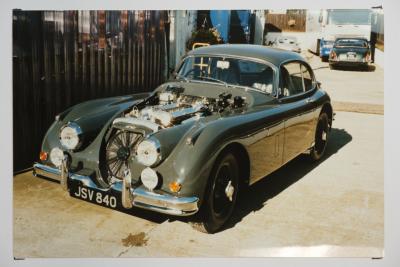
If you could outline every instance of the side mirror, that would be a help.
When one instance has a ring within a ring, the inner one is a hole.
[[[321,88],[322,83],[320,81],[316,81],[318,89],[319,88]]]

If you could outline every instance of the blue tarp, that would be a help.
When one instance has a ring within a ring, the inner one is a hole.
[[[211,22],[214,28],[216,28],[220,34],[220,35],[224,42],[228,42],[229,41],[229,37],[230,17],[230,10],[211,10],[210,13]]]
[[[247,38],[249,36],[250,32],[250,28],[249,24],[250,20],[250,10],[238,10],[236,11],[240,20],[240,24]]]

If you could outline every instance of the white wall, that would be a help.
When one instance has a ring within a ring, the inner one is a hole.
[[[186,42],[190,37],[194,29],[196,29],[197,11],[191,10],[175,10],[170,12],[170,41],[170,55],[169,69],[175,69],[176,65],[180,62],[181,57],[186,54]]]
[[[255,20],[254,39],[254,44],[257,44],[262,45],[263,43],[264,36],[265,17],[264,10],[256,10],[254,11],[255,15]]]
[[[281,36],[292,36],[296,37],[302,50],[308,50],[316,41],[318,37],[319,32],[271,32],[266,34],[265,43],[266,45],[270,40],[272,41],[276,39],[276,37]]]

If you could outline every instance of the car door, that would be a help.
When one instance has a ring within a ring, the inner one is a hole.
[[[316,83],[310,67],[303,62],[299,61],[292,61],[282,65],[280,69],[280,85],[278,91],[278,98],[281,103],[285,113],[284,134],[284,142],[283,163],[286,163],[312,146],[314,139],[316,115],[315,95],[316,89]]]

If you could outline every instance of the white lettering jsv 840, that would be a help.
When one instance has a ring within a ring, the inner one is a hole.
[[[117,202],[116,198],[107,194],[103,194],[99,192],[96,192],[90,189],[84,187],[78,186],[78,192],[73,193],[75,196],[85,200],[95,201],[96,203],[104,205],[112,208],[116,208]]]

